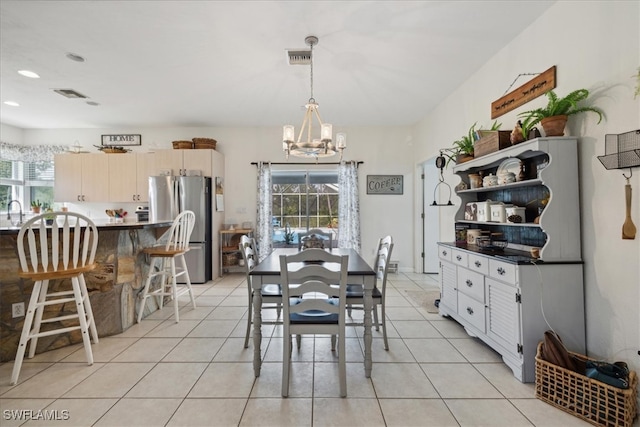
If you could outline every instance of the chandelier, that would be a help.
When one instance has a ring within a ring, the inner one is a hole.
[[[313,97],[313,48],[318,42],[317,36],[309,36],[305,38],[305,43],[310,46],[310,84],[311,94],[308,103],[305,105],[306,109],[302,125],[298,137],[294,141],[295,133],[294,125],[287,125],[283,126],[283,150],[286,154],[287,160],[290,154],[297,157],[312,158],[328,157],[333,156],[339,152],[342,160],[342,153],[346,146],[346,133],[337,133],[335,144],[333,143],[332,125],[327,123],[322,122],[318,109],[319,106]],[[320,127],[320,138],[314,138],[312,135],[313,122],[314,116]],[[305,140],[302,139],[305,134]]]

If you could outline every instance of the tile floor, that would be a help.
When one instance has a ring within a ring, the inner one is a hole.
[[[252,364],[253,342],[248,349],[242,348],[247,317],[245,275],[233,274],[203,285],[195,285],[198,308],[194,309],[184,301],[178,325],[172,320],[172,306],[155,313],[120,335],[102,338],[93,348],[95,364],[86,366],[82,346],[76,345],[41,354],[24,362],[18,386],[8,386],[13,362],[0,365],[0,426],[247,426],[262,425],[285,426],[561,426],[590,425],[534,398],[534,386],[517,381],[495,352],[478,340],[468,336],[457,323],[416,306],[405,291],[437,288],[437,275],[390,274],[387,301],[390,350],[384,352],[380,333],[374,331],[372,378],[364,378],[361,328],[350,327],[347,343],[348,399],[339,399],[336,357],[330,350],[329,337],[304,336],[301,351],[294,350],[293,374],[289,398],[281,398],[281,327],[264,326],[263,353],[264,361],[260,378],[254,378]],[[18,414],[55,419],[16,420]],[[274,310],[264,310],[265,317],[274,315]]]

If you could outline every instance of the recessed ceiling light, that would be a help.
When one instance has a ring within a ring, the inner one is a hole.
[[[14,101],[5,101],[4,104],[11,106],[13,106],[18,107],[20,104]]]
[[[32,71],[28,70],[20,70],[17,72],[23,76],[36,79],[41,77],[38,74]]]
[[[66,56],[69,59],[78,62],[85,62],[85,58],[79,55],[72,53],[67,53]]]
[[[99,106],[100,104],[94,101],[88,101],[86,102],[88,105],[95,106]]]

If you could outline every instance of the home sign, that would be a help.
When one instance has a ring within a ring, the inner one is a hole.
[[[102,146],[128,146],[141,145],[141,134],[112,134],[110,135],[102,135]]]
[[[399,195],[403,195],[403,175],[367,175],[367,194],[378,194]]]

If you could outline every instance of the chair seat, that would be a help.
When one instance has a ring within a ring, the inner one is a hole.
[[[352,298],[364,298],[364,293],[363,286],[358,284],[348,284],[346,292],[347,295],[347,299]],[[372,297],[380,299],[382,295],[380,291],[377,287],[374,287],[372,291]]]
[[[90,264],[73,268],[68,268],[66,269],[60,264],[57,271],[50,270],[45,272],[40,269],[39,271],[33,271],[31,270],[27,272],[23,271],[18,272],[19,277],[34,280],[32,281],[61,279],[75,277],[86,272],[94,270],[97,264]]]
[[[301,313],[292,313],[290,316],[290,324],[316,324],[320,323],[327,324],[338,324],[339,319],[339,315],[334,313],[329,313],[318,310],[311,310]]]
[[[178,255],[181,255],[187,252],[190,248],[182,249],[167,249],[163,246],[163,247],[156,246],[143,249],[143,253],[147,254],[152,257],[174,257]]]
[[[275,284],[266,284],[268,285],[263,285],[261,289],[261,294],[263,297],[266,296],[272,296],[276,297],[278,296],[282,297],[282,290],[281,285]]]

